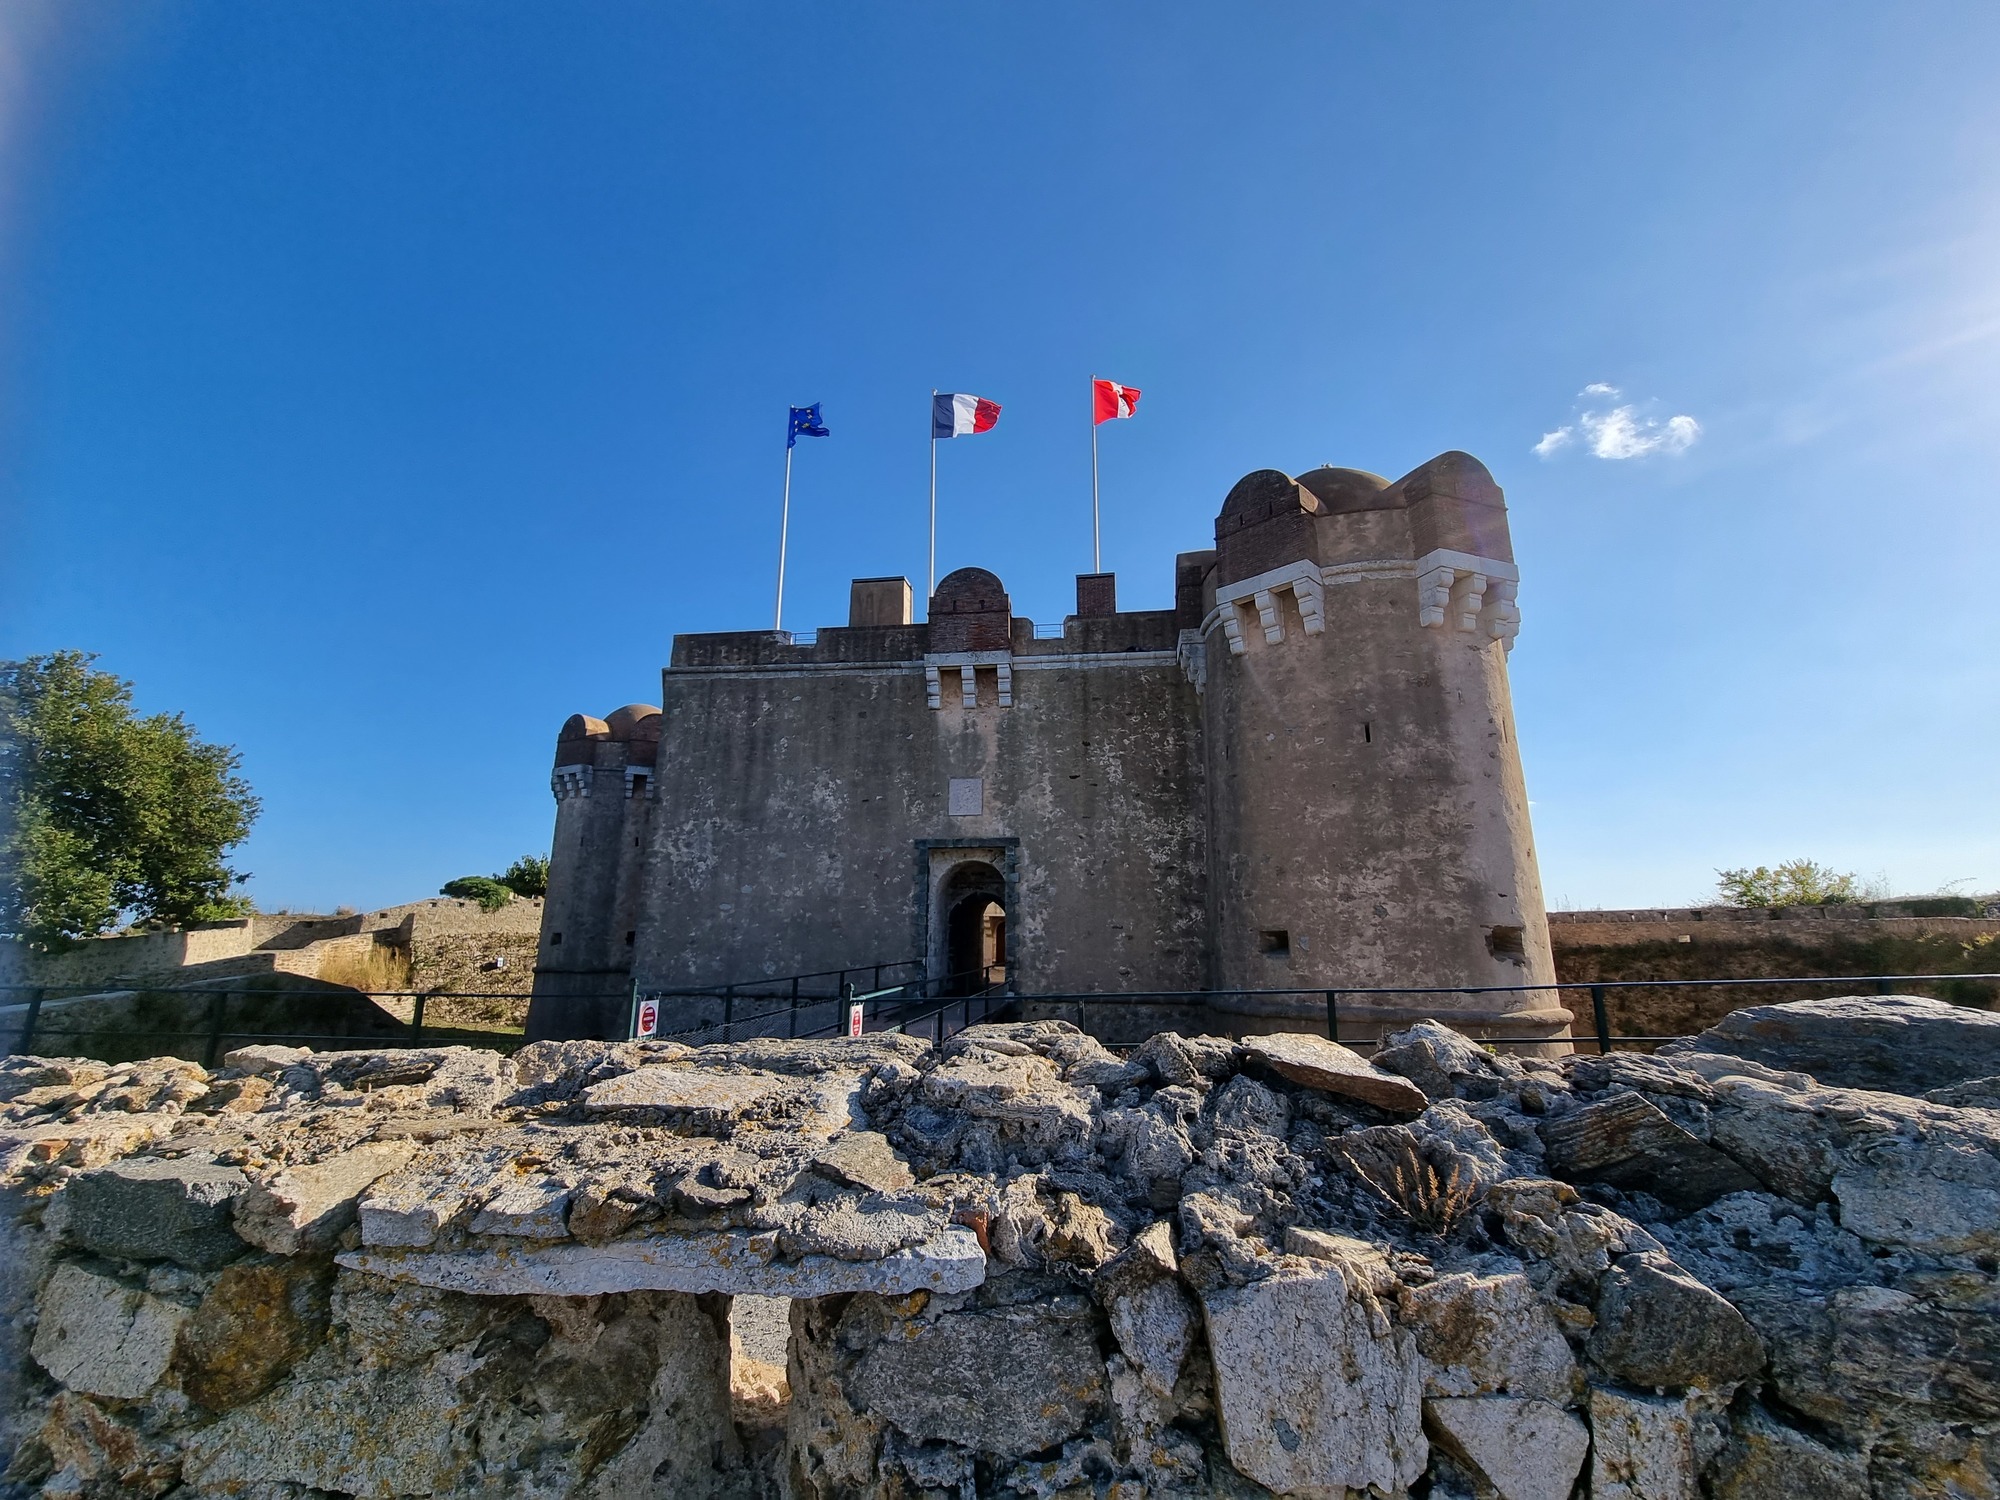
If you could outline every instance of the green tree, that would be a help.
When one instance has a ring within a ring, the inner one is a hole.
[[[1855,900],[1861,894],[1857,875],[1839,872],[1808,859],[1799,859],[1772,866],[1718,871],[1718,891],[1725,905],[1744,907],[1805,906],[1841,904]]]
[[[524,855],[514,861],[505,871],[494,876],[495,880],[521,897],[541,897],[547,894],[550,866],[550,860],[547,856]]]
[[[486,911],[498,910],[514,899],[514,891],[493,877],[473,875],[454,879],[440,887],[440,894],[454,898],[474,900]]]
[[[204,743],[179,714],[135,715],[130,683],[92,666],[96,656],[78,650],[0,662],[0,933],[50,948],[105,932],[129,917],[151,924],[183,924],[244,915],[253,904],[230,890],[246,876],[225,864],[225,854],[244,840],[261,806],[238,771],[241,758],[233,748]]]

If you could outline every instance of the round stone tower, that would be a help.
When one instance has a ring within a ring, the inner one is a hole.
[[[1362,1037],[1431,1014],[1480,1036],[1565,1036],[1569,1020],[1554,991],[1481,988],[1549,985],[1554,975],[1509,693],[1505,656],[1518,627],[1515,571],[1502,493],[1480,462],[1448,452],[1394,483],[1358,470],[1325,468],[1294,478],[1270,469],[1249,474],[1230,491],[1217,522],[1214,559],[1183,559],[1204,571],[1201,653],[1208,809],[1211,946],[1217,990],[1294,990],[1294,994],[1222,996],[1219,1021],[1240,1032],[1325,1025],[1324,990],[1427,986],[1467,988],[1439,996],[1342,996],[1341,1035]]]
[[[657,803],[656,762],[664,720],[659,707],[631,703],[602,720],[577,713],[564,724],[558,738],[551,784],[557,805],[548,893],[545,901],[527,1033],[528,1040],[613,1037],[625,1034],[633,954],[640,922],[643,866],[652,809]]]

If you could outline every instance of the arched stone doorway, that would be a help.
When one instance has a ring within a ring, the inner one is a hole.
[[[969,994],[1004,980],[1007,957],[1006,881],[996,866],[980,860],[966,860],[953,866],[940,888],[937,909],[942,919],[944,943],[943,977],[947,994]]]

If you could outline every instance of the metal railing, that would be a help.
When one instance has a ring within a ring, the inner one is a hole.
[[[928,1024],[934,1040],[939,1041],[976,1020],[966,1019],[977,1005],[981,1021],[1014,1002],[1015,997],[1006,989],[1005,966],[994,964],[934,978],[922,976],[904,982],[863,991],[849,984],[835,997],[790,997],[787,1002],[744,1013],[732,1007],[719,1020],[677,1029],[662,1028],[661,1037],[691,1046],[759,1039],[804,1039],[839,1035],[851,1030],[854,1007],[861,1006],[863,1030],[909,1030],[912,1025]],[[959,1009],[962,1019],[957,1027],[948,1026],[949,1013]],[[650,991],[639,998],[655,998]]]
[[[865,1030],[897,1030],[939,1041],[1014,1007],[1074,1008],[1076,1023],[1087,1032],[1107,1014],[1153,1006],[1211,1009],[1218,1000],[1309,997],[1324,1008],[1328,1035],[1336,1041],[1368,1017],[1355,1002],[1367,997],[1589,994],[1591,1028],[1580,1037],[1606,1053],[1621,1045],[1655,1046],[1682,1036],[1614,1034],[1611,1026],[1616,992],[1758,988],[1896,991],[1897,987],[2000,983],[1997,973],[1576,981],[1521,986],[1300,988],[1020,994],[1000,965],[883,985],[878,976],[922,964],[911,960],[785,977],[776,995],[736,986],[645,993],[723,1001],[722,1017],[663,1035],[685,1043],[833,1036],[847,1030],[851,1004],[862,1004]],[[0,985],[0,1047],[27,1054],[59,1037],[195,1044],[204,1067],[214,1067],[226,1041],[392,1049],[440,1045],[475,1045],[509,1051],[523,1040],[519,1033],[429,1022],[425,1007],[436,1000],[528,1001],[526,991],[318,991],[210,981],[199,985],[40,986]],[[66,1007],[96,999],[116,1001],[132,995],[202,1002],[197,1023],[148,1029],[120,1019],[64,1019]],[[273,1029],[260,1017],[244,1016],[237,1001],[277,998],[296,1002],[287,1012],[324,1012],[318,1029]],[[360,1002],[409,1000],[409,1020]],[[807,993],[798,982],[832,977],[840,987],[831,993]],[[1542,1045],[1543,1038],[1492,1038],[1494,1045]],[[631,991],[562,998],[630,1000]],[[854,982],[862,974],[878,980],[865,991]]]
[[[1498,986],[1348,987],[1329,989],[1278,988],[1117,992],[1019,993],[1018,1000],[1025,1006],[1076,1006],[1079,1030],[1090,1031],[1089,1012],[1160,1005],[1213,1007],[1217,1000],[1311,996],[1324,1005],[1328,1038],[1341,1041],[1343,1000],[1350,998],[1520,994],[1553,996],[1559,1001],[1565,992],[1589,992],[1591,1002],[1592,1034],[1602,1054],[1619,1044],[1654,1045],[1684,1039],[1682,1034],[1668,1036],[1613,1034],[1610,1013],[1612,990],[1723,989],[1732,987],[1869,986],[1878,994],[1895,993],[1898,985],[1946,985],[2000,981],[2000,974],[1954,974],[1813,976],[1558,982],[1540,985]],[[1487,1038],[1494,1045],[1545,1045],[1548,1037]],[[1378,1018],[1350,1014],[1349,1023]],[[1451,1014],[1446,1008],[1440,1018],[1448,1022]]]
[[[427,1020],[427,1004],[438,1000],[530,1001],[528,991],[442,991],[327,989],[238,985],[224,979],[179,986],[138,982],[60,986],[0,985],[0,1047],[21,1055],[52,1045],[50,1038],[140,1040],[199,1045],[203,1067],[214,1068],[225,1042],[405,1049],[434,1045],[470,1045],[509,1051],[524,1039],[518,1031],[463,1026],[453,1021],[434,1023]],[[193,1001],[201,1019],[195,1024],[159,1027],[136,1026],[121,1018],[65,1018],[64,1010],[96,1000],[118,1005],[133,995],[152,1002]],[[263,1018],[244,1015],[244,1000],[292,1000],[289,1011],[320,1012],[317,1029],[274,1030]],[[387,1010],[365,1010],[366,1002],[408,1000],[412,1013],[407,1021]],[[602,996],[564,997],[620,999],[621,992]]]

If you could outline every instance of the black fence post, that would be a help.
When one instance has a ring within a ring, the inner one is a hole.
[[[1881,995],[1888,995],[1894,993],[1891,980],[1887,978],[1877,978],[1876,983],[1876,992]]]
[[[1590,988],[1596,1033],[1600,1054],[1608,1054],[1611,1049],[1611,1037],[1606,1003],[1605,986],[1601,984],[1593,984]]]
[[[412,1049],[420,1048],[422,1044],[425,1010],[427,995],[420,993],[414,997],[410,1045]]]
[[[20,1055],[27,1055],[31,1053],[45,990],[39,986],[29,992],[26,1013],[16,1050]]]
[[[1339,1042],[1339,1030],[1337,1008],[1339,991],[1329,990],[1325,992],[1327,1032],[1329,1042]]]
[[[219,989],[213,992],[210,1010],[209,1029],[203,1059],[203,1067],[211,1070],[215,1067],[223,1032],[228,991]]]
[[[790,981],[788,1034],[789,1038],[796,1039],[798,1034],[799,992],[799,980],[795,975]]]
[[[733,1040],[733,1024],[735,1004],[734,984],[725,986],[723,997],[724,1005],[723,1030],[723,1042],[727,1043]]]

